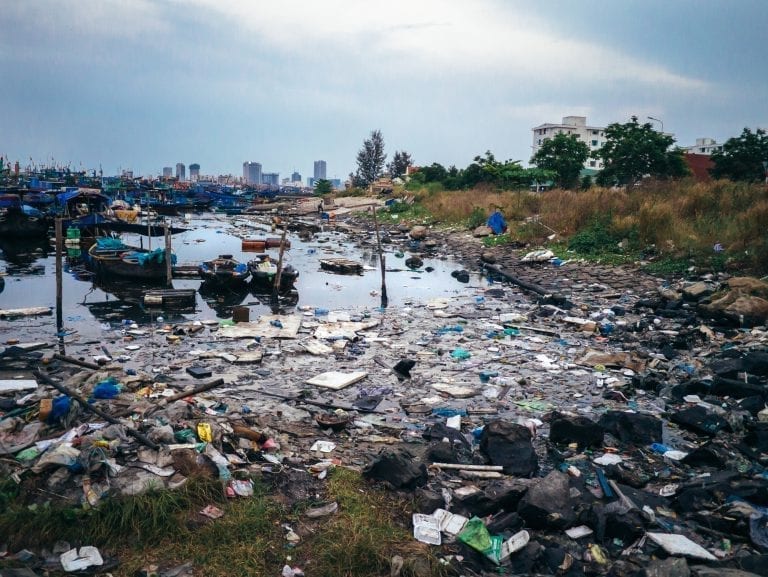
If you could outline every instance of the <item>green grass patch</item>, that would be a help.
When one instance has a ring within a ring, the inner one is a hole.
[[[166,568],[190,562],[195,566],[195,573],[212,577],[255,577],[279,575],[283,564],[297,565],[315,577],[366,577],[389,574],[392,555],[404,557],[403,577],[424,576],[424,567],[432,575],[440,577],[444,569],[427,546],[413,539],[410,526],[411,505],[386,490],[373,487],[355,472],[339,468],[330,475],[322,499],[339,503],[339,511],[332,516],[313,522],[302,515],[309,503],[299,503],[290,510],[256,482],[253,498],[225,499],[219,480],[191,480],[178,490],[154,490],[141,495],[106,499],[96,508],[48,504],[29,507],[13,504],[0,514],[0,534],[7,535],[10,552],[25,548],[38,550],[62,539],[74,546],[91,545],[98,547],[102,554],[119,559],[119,565],[109,571],[116,577],[132,577],[151,564]],[[198,513],[208,504],[218,505],[225,513],[219,520],[209,520]],[[290,547],[284,536],[286,523],[302,536],[298,546]],[[11,566],[12,562],[0,562],[0,567]]]
[[[400,554],[406,561],[402,573],[403,577],[410,577],[415,574],[413,567],[417,560],[430,567],[433,575],[440,575],[440,566],[427,547],[413,539],[410,527],[410,506],[393,498],[390,493],[370,487],[358,473],[343,469],[336,469],[328,482],[328,499],[339,502],[339,511],[310,542],[305,552],[311,560],[311,574],[320,577],[365,577],[390,574],[390,562],[393,555]]]
[[[516,240],[508,233],[503,233],[505,234],[486,236],[488,237],[483,237],[482,242],[483,246],[490,248],[490,247],[501,246],[509,244]]]

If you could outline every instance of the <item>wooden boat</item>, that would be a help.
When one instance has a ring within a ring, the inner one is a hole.
[[[35,208],[22,204],[20,196],[9,194],[0,196],[0,237],[11,239],[21,238],[40,237],[46,236],[51,224],[48,218]]]
[[[89,260],[94,273],[101,276],[108,276],[128,278],[139,280],[162,280],[167,278],[167,266],[165,258],[165,249],[161,248],[150,251],[145,249],[125,245],[118,239],[100,236],[88,250]],[[175,255],[171,255],[172,265],[175,260]]]
[[[343,258],[328,258],[319,260],[321,269],[342,274],[362,274],[363,270],[363,265],[359,262]]]
[[[275,284],[275,278],[278,272],[277,263],[271,259],[269,255],[263,254],[252,260],[247,264],[251,274],[251,282],[254,288],[266,291],[271,291]],[[294,268],[290,264],[283,268],[280,278],[280,284],[277,292],[282,293],[290,291],[293,287],[299,275],[299,271]]]
[[[203,280],[223,285],[241,284],[245,282],[250,273],[248,265],[240,262],[232,257],[232,255],[220,255],[217,258],[207,261],[202,262],[199,266],[199,273]]]

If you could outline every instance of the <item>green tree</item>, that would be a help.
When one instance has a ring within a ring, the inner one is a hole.
[[[768,160],[768,135],[764,129],[757,128],[754,133],[748,128],[744,128],[740,137],[727,139],[721,150],[712,154],[711,158],[714,164],[711,174],[716,178],[727,178],[734,181],[761,182],[765,177],[765,169],[762,163]]]
[[[522,188],[526,188],[535,182],[544,182],[554,178],[554,174],[551,170],[538,168],[527,169],[522,167],[519,161],[508,160],[503,162],[496,160],[494,156],[490,151],[486,151],[485,157],[477,156],[474,160],[477,165],[479,165],[488,182],[494,183],[502,189]]]
[[[683,152],[679,149],[669,150],[676,140],[672,137],[655,130],[650,123],[639,124],[636,116],[632,116],[630,122],[624,124],[614,123],[605,128],[606,141],[600,149],[593,152],[593,157],[602,159],[604,166],[597,176],[597,182],[601,185],[625,185],[637,183],[646,176],[662,179],[684,176],[689,173],[683,158]]]
[[[392,178],[405,176],[407,168],[412,164],[412,157],[408,152],[402,151],[396,151],[393,156],[393,160],[388,164],[388,170]]]
[[[315,182],[315,193],[318,195],[323,195],[328,194],[332,192],[332,185],[330,181],[325,179],[320,179]]]
[[[374,182],[381,174],[385,165],[386,157],[384,150],[384,141],[381,133],[378,129],[371,132],[369,139],[365,140],[362,147],[357,155],[357,170],[354,180],[354,185],[363,187],[367,186]]]
[[[421,167],[418,171],[423,174],[425,183],[434,182],[443,182],[446,178],[448,173],[442,165],[438,163],[433,163],[429,166]]]
[[[560,188],[571,189],[578,185],[580,172],[590,153],[588,146],[574,135],[558,134],[553,138],[545,140],[530,162],[539,168],[553,171],[556,175],[555,182]]]

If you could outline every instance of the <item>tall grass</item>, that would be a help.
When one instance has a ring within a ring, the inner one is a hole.
[[[475,221],[480,210],[488,215],[499,206],[510,223],[510,230],[518,239],[543,242],[554,229],[563,240],[607,217],[610,236],[628,239],[630,248],[638,250],[654,247],[657,253],[670,258],[711,257],[715,243],[721,244],[733,268],[747,268],[753,273],[764,275],[768,270],[768,190],[762,185],[717,181],[706,183],[686,179],[674,182],[647,182],[640,186],[617,190],[595,187],[580,191],[553,190],[540,193],[525,191],[499,191],[483,188],[467,191],[417,192],[416,197],[437,221],[457,223]]]

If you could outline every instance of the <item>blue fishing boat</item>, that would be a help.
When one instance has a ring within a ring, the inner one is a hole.
[[[98,237],[88,252],[90,264],[95,274],[102,276],[129,278],[140,280],[161,280],[167,278],[167,267],[165,249],[161,248],[151,250],[125,245],[118,239],[107,237]],[[175,255],[171,255],[171,265],[175,263]]]
[[[236,260],[230,255],[219,255],[217,258],[202,262],[198,268],[199,275],[210,284],[224,286],[239,285],[244,284],[250,273],[247,265]]]

